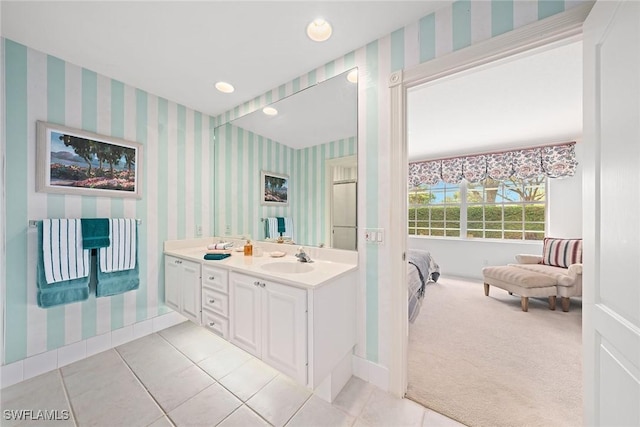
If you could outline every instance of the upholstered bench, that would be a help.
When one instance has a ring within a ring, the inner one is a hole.
[[[528,297],[548,297],[550,310],[555,310],[556,305],[557,283],[556,279],[550,276],[513,266],[508,265],[506,266],[498,266],[484,267],[482,271],[484,278],[484,291],[486,296],[488,296],[490,286],[494,286],[507,291],[511,294],[515,294],[521,296],[521,307],[524,312],[528,312]]]

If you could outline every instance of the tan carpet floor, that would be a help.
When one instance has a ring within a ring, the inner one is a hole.
[[[556,311],[548,310],[547,299],[529,299],[529,312],[521,312],[519,297],[497,288],[491,288],[489,296],[485,297],[482,283],[442,277],[437,283],[428,285],[419,316],[409,328],[408,375],[408,398],[469,426],[497,427],[502,426],[582,426],[582,394],[581,299],[572,299],[569,313],[562,312],[559,300]]]

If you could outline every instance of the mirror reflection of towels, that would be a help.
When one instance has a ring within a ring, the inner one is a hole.
[[[265,219],[265,238],[270,239],[276,239],[281,236],[288,239],[295,241],[294,237],[293,222],[291,218],[287,217],[269,217]],[[284,231],[280,232],[281,228],[279,223],[279,219],[284,225]]]

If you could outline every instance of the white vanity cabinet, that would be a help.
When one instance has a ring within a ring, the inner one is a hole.
[[[195,262],[171,256],[165,256],[165,303],[169,306],[182,314],[196,324],[200,324],[201,298],[201,294],[200,273],[201,265]]]
[[[252,276],[231,272],[229,277],[231,306],[230,331],[230,341],[301,383],[306,385],[308,360],[307,353],[307,290]]]
[[[202,265],[202,323],[206,327],[223,338],[228,339],[229,331],[229,301],[228,272],[227,270],[214,267],[207,265]]]

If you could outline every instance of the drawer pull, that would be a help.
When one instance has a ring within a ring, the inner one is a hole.
[[[210,323],[209,321],[209,326],[213,327],[214,325],[215,327],[215,324],[212,320]]]
[[[213,304],[214,302],[215,304],[215,300],[213,299],[209,299],[209,303]]]
[[[182,261],[178,260],[173,261],[177,264],[182,264]]]
[[[260,286],[264,288],[265,286],[266,288],[266,284],[264,283],[260,283]]]
[[[259,281],[255,281],[253,284],[256,286],[260,286],[261,285]]]
[[[209,280],[215,280],[215,277],[213,276],[209,276]]]

